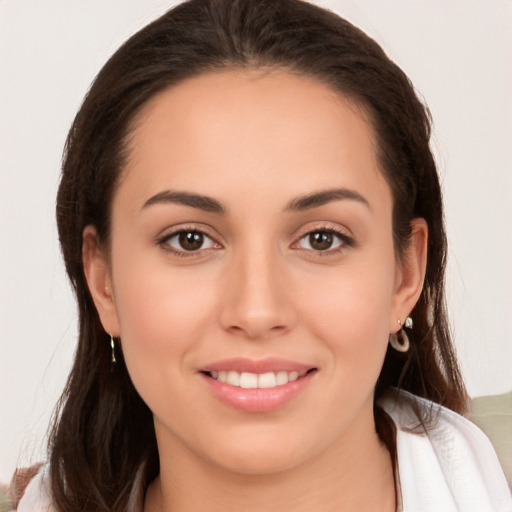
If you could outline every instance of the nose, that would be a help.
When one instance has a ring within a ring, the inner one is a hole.
[[[263,251],[260,246],[233,257],[228,269],[221,314],[221,323],[224,329],[251,340],[264,340],[288,331],[293,327],[296,317],[290,295],[290,289],[286,282],[286,273],[279,255],[274,253],[270,250]]]

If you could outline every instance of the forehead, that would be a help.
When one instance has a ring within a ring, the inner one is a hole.
[[[270,187],[298,195],[311,188],[319,189],[337,186],[356,188],[371,181],[382,188],[383,178],[378,165],[372,127],[363,108],[326,85],[310,78],[280,71],[235,71],[231,70],[200,75],[165,90],[150,100],[137,115],[131,131],[125,175],[137,190],[147,194],[157,193],[162,187],[192,189],[211,195],[222,192],[227,187],[250,193],[253,188],[266,183]]]

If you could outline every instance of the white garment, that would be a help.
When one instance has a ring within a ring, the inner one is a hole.
[[[398,476],[402,507],[398,507],[399,512],[512,512],[512,500],[508,486],[494,450],[489,440],[474,424],[452,411],[403,391],[390,390],[378,403],[395,422],[397,434]],[[48,490],[48,468],[46,465],[30,483],[18,507],[17,512],[55,512]],[[432,412],[433,421],[425,433],[414,411],[414,406],[424,413]],[[141,507],[133,506],[128,512],[142,512]],[[131,495],[138,495],[140,490],[134,489]]]
[[[403,512],[512,512],[512,500],[509,488],[493,447],[487,437],[472,423],[455,412],[403,391],[390,390],[379,403],[393,420],[397,430],[397,444],[399,487],[402,499]],[[433,423],[425,430],[418,428],[419,420],[413,409],[415,404],[422,412],[432,412]]]

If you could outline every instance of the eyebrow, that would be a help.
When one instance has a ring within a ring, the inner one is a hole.
[[[303,211],[319,207],[331,202],[341,200],[350,200],[358,202],[366,206],[371,209],[368,201],[359,193],[350,189],[343,188],[339,189],[332,189],[320,191],[297,198],[291,201],[286,208],[286,211]]]
[[[144,209],[150,206],[157,204],[173,203],[188,206],[212,213],[225,214],[226,210],[219,201],[210,197],[193,193],[178,191],[166,190],[153,196],[146,201],[142,207]]]
[[[208,196],[188,192],[168,190],[162,192],[158,193],[147,200],[142,207],[143,209],[156,204],[164,204],[168,203],[184,205],[202,210],[208,212],[220,214],[225,214],[227,209],[217,200]],[[293,199],[284,210],[290,212],[299,211],[303,211],[319,207],[334,201],[343,200],[350,200],[358,202],[365,205],[370,208],[369,202],[359,193],[350,189],[340,188],[342,189],[330,189],[309,194]]]

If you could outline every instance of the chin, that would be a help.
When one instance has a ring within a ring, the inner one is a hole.
[[[282,472],[298,466],[309,458],[307,444],[304,440],[288,436],[278,435],[259,435],[255,432],[252,436],[245,436],[241,442],[233,442],[233,437],[224,443],[220,442],[216,445],[215,453],[210,453],[210,461],[215,465],[227,471],[244,475],[267,475]]]
[[[223,457],[222,461],[216,461],[217,465],[230,472],[248,476],[261,476],[277,474],[291,469],[301,464],[301,459],[296,454],[276,453],[275,450],[270,449],[266,451],[242,451]]]

